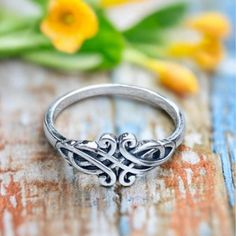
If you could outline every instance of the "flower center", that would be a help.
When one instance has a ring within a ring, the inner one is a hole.
[[[74,15],[70,12],[64,12],[66,13],[62,13],[60,17],[60,21],[64,24],[66,25],[70,25],[74,23],[75,19]]]

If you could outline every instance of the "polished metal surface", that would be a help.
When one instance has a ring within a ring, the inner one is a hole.
[[[117,181],[124,186],[129,186],[134,183],[137,175],[141,175],[161,164],[167,161],[172,155],[175,149],[180,145],[183,140],[185,125],[183,114],[175,104],[157,93],[150,90],[138,87],[125,85],[113,84],[106,84],[102,85],[96,85],[73,91],[61,97],[52,103],[45,115],[44,126],[45,134],[51,144],[55,147],[68,163],[78,170],[88,174],[93,174],[98,176],[101,185],[106,186],[113,186]],[[151,105],[157,108],[163,109],[172,119],[176,127],[174,132],[168,137],[162,140],[142,140],[138,141],[134,134],[126,133],[117,136],[106,133],[102,135],[98,141],[78,140],[72,140],[68,139],[59,133],[55,128],[54,123],[57,117],[64,109],[73,104],[88,98],[99,96],[107,96],[105,95],[119,96],[141,101]]]

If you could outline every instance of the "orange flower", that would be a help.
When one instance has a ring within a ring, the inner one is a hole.
[[[60,51],[68,53],[73,53],[77,51],[81,46],[85,40],[95,36],[98,30],[98,22],[95,14],[91,7],[81,0],[53,0],[49,5],[49,9],[48,13],[46,17],[43,21],[41,25],[41,31],[49,38],[50,38],[54,46]]]

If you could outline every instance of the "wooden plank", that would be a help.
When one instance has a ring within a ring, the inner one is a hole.
[[[117,186],[111,189],[101,188],[98,183],[96,178],[78,173],[74,176],[71,171],[48,144],[42,132],[42,119],[43,113],[52,98],[67,91],[87,84],[87,80],[74,75],[70,76],[56,73],[21,63],[15,62],[4,62],[0,66],[1,82],[1,148],[0,154],[1,166],[1,193],[0,204],[1,208],[0,231],[3,235],[97,235],[160,235],[172,234],[177,235],[232,235],[232,228],[219,158],[211,153],[210,146],[210,122],[208,106],[209,99],[206,78],[201,77],[204,89],[198,97],[185,99],[179,98],[154,83],[153,76],[139,69],[127,66],[119,69],[117,82],[127,76],[127,83],[136,83],[162,92],[183,107],[187,118],[187,132],[185,144],[179,149],[172,161],[140,179],[130,188],[121,188]],[[73,108],[61,117],[58,124],[61,130],[71,136],[83,135],[93,138],[103,130],[109,131],[115,125],[108,122],[112,119],[114,110],[118,119],[116,123],[117,131],[122,132],[127,129],[145,137],[151,135],[155,137],[165,135],[171,127],[169,123],[160,112],[156,113],[148,108],[142,110],[142,121],[134,117],[141,112],[138,104],[133,107],[129,104],[125,106],[117,104],[115,110],[109,102],[101,101],[100,105],[94,106],[93,101],[80,105],[79,111]],[[101,74],[89,79],[89,83],[108,82],[107,76]],[[73,129],[67,127],[73,122]],[[127,125],[134,121],[131,127]],[[97,126],[91,125],[96,121]],[[129,112],[132,107],[133,113]]]
[[[116,193],[111,189],[100,188],[96,177],[74,173],[49,145],[43,133],[42,126],[44,112],[51,101],[58,96],[73,89],[93,83],[107,83],[108,77],[104,74],[98,74],[86,78],[81,75],[65,75],[17,62],[1,62],[0,69],[0,92],[1,96],[0,109],[0,137],[1,142],[0,163],[0,235],[8,236],[15,235],[85,235],[87,231],[92,236],[100,232],[104,235],[109,232],[116,232],[114,215],[116,211]],[[112,103],[107,100],[99,100],[95,104],[91,101],[70,109],[62,115],[58,121],[58,128],[70,137],[79,137],[94,138],[97,134],[107,131],[112,131]]]
[[[211,113],[209,109],[211,100],[208,77],[200,72],[198,74],[202,89],[196,97],[179,98],[156,83],[154,76],[141,69],[127,65],[123,65],[112,74],[112,81],[116,82],[140,85],[160,92],[174,101],[184,110],[187,120],[187,130],[184,143],[178,150],[171,161],[153,171],[146,176],[139,178],[131,188],[122,188],[118,185],[111,188],[100,187],[96,177],[73,172],[47,143],[42,130],[42,122],[44,111],[53,98],[70,90],[90,84],[110,82],[109,74],[97,74],[93,76],[83,75],[66,75],[18,62],[10,61],[0,63],[0,235],[7,236],[17,235],[21,236],[74,235],[88,236],[98,235],[107,236],[125,235],[146,236],[158,235],[195,236],[199,235],[228,236],[234,235],[232,209],[228,204],[228,196],[225,187],[223,174],[220,157],[212,153]],[[117,134],[127,131],[135,133],[141,138],[161,138],[169,133],[172,127],[169,121],[162,112],[153,110],[143,105],[122,101],[112,101],[101,99],[97,101],[89,101],[72,108],[65,112],[60,118],[57,125],[64,134],[74,137],[94,139],[103,132],[116,131]],[[229,150],[233,153],[234,140],[230,135],[229,142]],[[220,83],[215,85],[218,90],[213,97],[220,92]],[[225,101],[232,101],[226,96]],[[220,135],[224,138],[222,129]]]
[[[230,212],[224,188],[224,180],[222,176],[219,156],[212,155],[210,140],[211,135],[210,130],[209,98],[208,81],[205,75],[198,74],[203,88],[198,97],[187,98],[183,99],[174,96],[156,84],[153,76],[137,68],[130,67],[126,65],[115,72],[113,76],[113,81],[116,82],[141,85],[159,91],[172,98],[176,103],[180,105],[186,114],[187,122],[187,131],[185,142],[179,149],[172,161],[158,168],[159,169],[138,180],[135,185],[129,188],[120,188],[118,194],[120,197],[120,215],[119,230],[121,235],[214,235],[232,235],[232,227],[230,219]],[[130,103],[127,103],[118,101],[116,105],[116,122],[118,131],[123,132],[126,130],[130,130],[142,137],[151,136],[158,138],[162,138],[168,134],[171,126],[168,120],[163,119],[163,114],[137,105],[130,107]],[[214,206],[218,206],[222,206],[216,210]],[[218,225],[213,222],[220,222]],[[201,112],[198,111],[201,106]]]
[[[223,4],[222,1],[217,1],[217,6],[229,19],[232,25],[231,37],[227,40],[227,44],[228,54],[220,67],[217,72],[212,83],[212,96],[211,100],[212,112],[213,140],[213,149],[216,153],[220,155],[222,163],[222,170],[224,175],[225,183],[227,190],[230,205],[233,206],[235,205],[235,191],[236,169],[236,105],[235,101],[236,97],[236,69],[235,62],[236,56],[235,39],[234,34],[235,36],[236,5],[235,1],[228,1],[227,4]]]
[[[236,160],[235,162],[236,148],[236,105],[235,101],[236,95],[236,86],[235,73],[230,74],[226,72],[222,73],[219,72],[215,77],[213,83],[212,106],[212,112],[213,134],[213,148],[216,153],[220,155],[221,158],[223,171],[230,204],[234,207],[235,201],[235,189],[233,176],[235,176]]]

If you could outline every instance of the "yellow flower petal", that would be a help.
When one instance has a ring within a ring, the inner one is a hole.
[[[192,60],[198,64],[202,69],[207,70],[211,70],[215,69],[222,59],[224,55],[224,48],[222,43],[217,39],[209,37],[204,37],[202,40],[197,43],[190,43],[186,42],[180,43],[173,43],[167,48],[167,52],[168,56],[174,57],[177,58],[188,58]]]
[[[123,4],[128,3],[132,3],[140,1],[144,1],[142,0],[101,0],[101,6],[104,7],[110,7]]]
[[[92,37],[97,33],[98,29],[98,22],[96,16],[91,7],[81,0],[52,0],[49,6],[48,14],[41,24],[41,30],[45,35],[51,39],[55,47],[64,52],[76,52],[81,45],[83,41]],[[77,41],[77,46],[73,45]],[[71,42],[73,42],[71,46]]]
[[[180,58],[191,55],[195,51],[196,45],[194,43],[182,42],[178,42],[176,43],[172,43],[167,49],[167,54],[170,56],[177,57],[175,58]]]
[[[162,84],[169,89],[179,94],[184,94],[189,93],[193,94],[197,92],[198,90],[198,82],[195,76],[192,72],[192,71],[187,68],[176,63],[159,61],[157,60],[149,60],[146,65],[150,69],[159,75],[160,80],[161,84]]]
[[[200,14],[200,15],[190,18],[186,23],[189,27],[199,31],[208,36],[218,38],[224,38],[228,36],[230,32],[230,23],[226,16],[216,12],[210,12],[208,13]]]
[[[219,42],[212,42],[212,44],[207,47],[203,48],[200,49],[202,50],[196,50],[196,52],[192,56],[195,61],[202,69],[212,71],[210,70],[214,70],[218,65],[222,59],[224,55],[224,49],[223,45]]]
[[[195,51],[192,55],[192,58],[202,69],[207,70],[212,70],[216,68],[222,59],[224,55],[224,48],[222,43],[218,40],[217,40],[210,38],[206,38],[198,45],[197,46]]]
[[[61,39],[55,39],[53,42],[54,45],[57,50],[67,53],[71,54],[78,50],[81,46],[84,41],[84,39],[83,38],[79,38],[75,39],[74,38],[70,39],[66,38],[68,39],[59,38]]]

